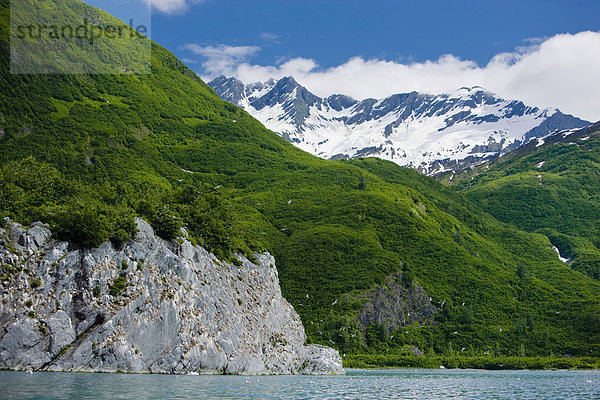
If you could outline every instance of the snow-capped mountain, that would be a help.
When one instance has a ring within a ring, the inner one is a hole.
[[[313,94],[290,77],[246,85],[238,79],[221,76],[208,83],[220,97],[243,108],[270,129],[302,149],[320,157],[335,159],[374,156],[414,168],[426,174],[433,174],[450,169],[459,169],[516,148],[534,138],[543,137],[557,130],[585,127],[589,122],[562,113],[556,108],[541,109],[527,106],[520,101],[502,99],[478,86],[461,88],[455,92],[435,95],[414,92],[393,95],[384,99],[367,99],[359,101],[343,94],[321,98]]]

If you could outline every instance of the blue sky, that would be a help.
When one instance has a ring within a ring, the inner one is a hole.
[[[154,39],[184,57],[178,49],[182,42],[191,42],[205,45],[226,44],[234,46],[251,45],[261,46],[261,50],[252,61],[262,65],[274,64],[282,58],[304,57],[318,60],[323,67],[338,65],[354,56],[402,61],[414,60],[419,61],[434,59],[446,53],[485,64],[497,53],[511,51],[527,43],[527,39],[553,36],[558,33],[576,32],[600,29],[600,0],[559,1],[555,0],[505,0],[501,1],[459,0],[428,1],[420,0],[396,1],[337,0],[256,0],[252,1],[230,0],[209,0],[190,8],[184,15],[154,14]],[[272,34],[274,41],[261,36]]]
[[[596,94],[600,92],[600,60],[600,17],[600,0],[512,0],[494,1],[472,0],[422,0],[388,1],[344,0],[153,0],[152,39],[170,50],[206,80],[218,74],[233,75],[245,81],[261,80],[292,73],[297,80],[319,95],[341,92],[357,97],[383,97],[389,91],[447,91],[461,86],[479,84],[506,97],[523,98],[536,106],[556,105],[588,118],[600,118],[599,105],[575,104],[573,90],[594,89]],[[128,3],[151,0],[85,0],[90,4],[101,7],[125,20],[132,11]],[[558,79],[563,86],[549,90],[547,86]],[[575,83],[563,78],[571,73],[578,76]],[[547,87],[528,97],[537,86]],[[577,61],[590,64],[585,68],[575,65]],[[559,96],[572,98],[560,103]],[[524,85],[525,79],[535,84]],[[554,104],[538,104],[546,101]],[[355,81],[364,81],[362,86]]]

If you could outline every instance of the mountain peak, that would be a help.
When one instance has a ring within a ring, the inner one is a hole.
[[[286,76],[276,81],[275,86],[276,90],[280,93],[290,93],[292,92],[299,87],[302,87],[298,83],[294,78],[290,76]]]
[[[330,107],[336,111],[340,111],[343,109],[349,108],[353,106],[359,102],[351,97],[346,95],[340,94],[335,94],[328,97],[325,101]]]
[[[240,80],[234,77],[229,78],[223,75],[220,75],[209,83],[209,84],[221,98],[234,104],[238,104],[244,97],[244,91],[245,87],[244,83]]]
[[[298,85],[297,81],[291,76],[286,76],[278,80],[279,83],[290,84],[296,86]]]

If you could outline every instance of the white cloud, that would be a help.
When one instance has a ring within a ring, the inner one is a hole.
[[[151,5],[153,9],[166,14],[182,14],[189,10],[192,5],[202,3],[207,0],[143,0],[146,4]]]
[[[253,46],[229,46],[225,45],[211,46],[201,46],[197,44],[187,44],[182,47],[196,55],[204,56],[205,61],[201,63],[205,73],[211,78],[221,74],[228,76],[235,75],[237,66],[248,59],[259,51],[261,47]]]
[[[271,32],[261,32],[259,36],[262,40],[268,41],[276,43],[279,43],[279,35],[276,34]]]
[[[479,85],[506,98],[520,99],[528,104],[543,107],[559,107],[562,111],[593,121],[600,120],[600,32],[586,32],[574,34],[562,34],[547,38],[526,39],[527,46],[517,48],[515,52],[498,54],[483,67],[470,60],[462,60],[452,55],[442,55],[438,60],[409,63],[402,63],[376,59],[353,58],[341,65],[322,70],[314,59],[296,58],[275,66],[263,66],[250,64],[247,57],[254,54],[258,49],[248,52],[245,57],[229,58],[223,69],[219,69],[218,63],[212,62],[205,71],[212,76],[222,73],[228,76],[235,76],[247,83],[290,75],[317,95],[326,96],[335,93],[344,93],[359,99],[370,97],[380,98],[396,93],[415,91],[435,93],[452,91],[464,86]]]

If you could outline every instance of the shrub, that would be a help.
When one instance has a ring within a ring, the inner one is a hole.
[[[85,247],[97,247],[103,242],[110,239],[118,245],[130,239],[135,231],[134,213],[129,207],[122,205],[116,206],[107,204],[96,198],[90,193],[81,193],[62,204],[49,207],[46,216],[52,223],[54,231],[62,238],[77,245]]]
[[[120,276],[114,280],[113,283],[114,284],[109,287],[109,292],[111,296],[115,296],[119,295],[126,286],[126,279],[124,276]]]
[[[179,233],[180,229],[183,225],[183,221],[181,217],[168,207],[164,206],[154,213],[152,220],[152,225],[158,235],[164,239],[172,239],[176,237]]]
[[[234,230],[233,215],[230,209],[229,203],[222,198],[218,193],[212,192],[204,192],[194,199],[192,203],[188,206],[183,207],[186,222],[193,236],[200,239],[202,245],[222,259],[227,258],[233,251],[233,238],[235,234]]]

